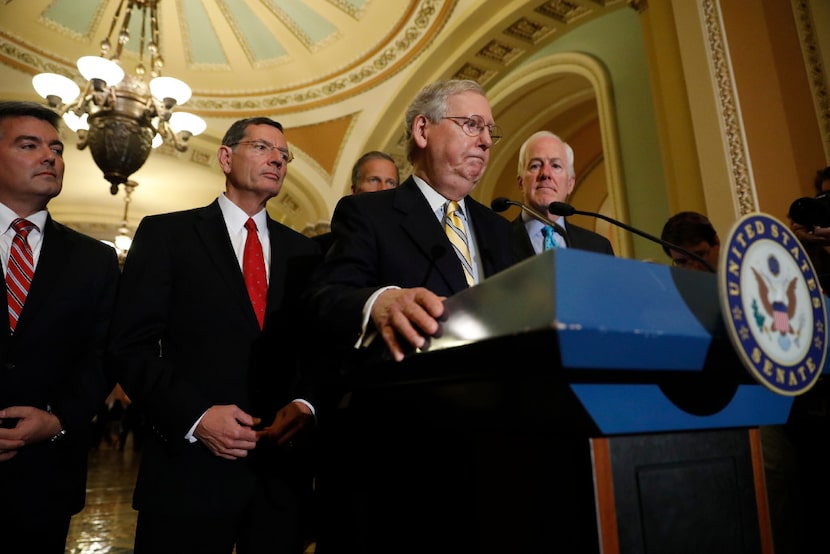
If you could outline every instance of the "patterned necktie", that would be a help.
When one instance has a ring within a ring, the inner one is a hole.
[[[27,296],[34,272],[33,253],[27,239],[31,230],[35,228],[34,224],[23,218],[17,218],[10,224],[16,233],[12,240],[6,275],[7,298],[10,329],[14,331]]]
[[[268,287],[262,246],[258,238],[256,222],[250,217],[245,224],[247,235],[243,256],[243,271],[245,283],[260,326],[263,327]]]
[[[445,206],[445,231],[462,265],[467,283],[470,287],[475,284],[470,254],[466,234],[464,230],[463,222],[458,214],[458,203],[455,201],[449,201]]]
[[[542,234],[544,238],[543,247],[545,251],[556,248],[557,246],[555,237],[555,233],[553,227],[549,225],[545,225],[542,229]]]

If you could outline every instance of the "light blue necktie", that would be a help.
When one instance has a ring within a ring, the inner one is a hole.
[[[547,225],[542,228],[542,234],[544,238],[543,247],[545,251],[556,248],[557,246],[554,229],[551,226]]]

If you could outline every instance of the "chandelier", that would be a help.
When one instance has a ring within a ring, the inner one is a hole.
[[[188,139],[205,131],[206,122],[192,113],[172,110],[190,99],[191,88],[181,80],[161,75],[164,64],[159,40],[158,7],[159,0],[120,0],[107,36],[100,44],[100,56],[83,56],[77,60],[78,71],[87,82],[83,91],[72,79],[53,73],[40,73],[33,78],[33,87],[63,118],[68,128],[77,133],[79,149],[89,148],[95,162],[111,185],[110,194],[117,194],[119,185],[127,183],[130,176],[143,166],[153,148],[166,142],[180,152],[186,151]],[[139,58],[133,75],[126,75],[121,65],[121,55],[130,38],[131,20],[137,10],[133,28],[140,24]],[[145,55],[149,65],[149,83],[145,61]]]

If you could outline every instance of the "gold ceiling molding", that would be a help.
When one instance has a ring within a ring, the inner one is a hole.
[[[263,114],[276,115],[330,105],[376,86],[408,65],[421,53],[443,28],[458,0],[422,0],[396,34],[392,36],[363,62],[346,71],[312,84],[281,93],[270,93],[258,96],[250,96],[244,99],[215,95],[194,94],[189,103],[193,110],[202,115],[229,117],[240,111],[250,114]]]
[[[535,9],[536,12],[556,20],[565,24],[569,24],[592,13],[593,10],[575,2],[566,0],[555,0],[544,3]]]
[[[518,20],[505,30],[505,34],[509,36],[535,45],[542,41],[549,35],[555,31],[555,28],[524,17]]]
[[[345,0],[327,0],[328,2],[357,20],[359,20],[361,16],[366,10],[371,1],[369,0],[361,7],[357,7],[353,4]]]

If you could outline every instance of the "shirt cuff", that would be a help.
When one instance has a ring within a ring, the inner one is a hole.
[[[374,303],[380,294],[386,290],[395,289],[401,289],[397,286],[386,286],[375,291],[367,300],[363,308],[361,331],[360,335],[354,346],[355,349],[357,349],[369,346],[376,335],[376,331],[367,332],[369,322],[371,314],[371,310]]]

